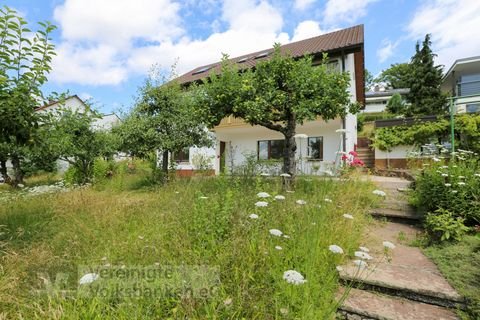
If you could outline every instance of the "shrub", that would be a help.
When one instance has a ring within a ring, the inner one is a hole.
[[[442,241],[449,240],[454,240],[459,241],[465,235],[469,228],[464,225],[464,218],[459,217],[455,217],[452,213],[447,210],[443,209],[439,209],[434,213],[428,213],[426,217],[426,226],[430,236],[431,240],[438,240]]]
[[[463,228],[459,225],[473,226],[480,223],[480,187],[479,158],[472,153],[465,151],[461,151],[458,156],[446,163],[437,157],[433,157],[433,161],[423,164],[423,168],[417,177],[415,187],[415,192],[412,198],[412,202],[423,212],[428,213],[426,224],[427,231],[432,235],[442,233],[440,240],[456,239],[450,228],[454,228],[461,233]],[[447,230],[449,230],[449,235],[445,235]]]

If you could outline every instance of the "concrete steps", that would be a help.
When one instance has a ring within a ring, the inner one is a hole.
[[[424,320],[453,320],[458,319],[453,311],[441,307],[409,300],[366,291],[357,289],[351,289],[348,298],[341,308],[340,316],[346,319],[362,319],[409,320],[423,319]],[[342,294],[346,289],[342,288],[339,293]]]
[[[453,309],[459,308],[463,309],[465,301],[446,280],[433,262],[424,255],[419,248],[410,246],[423,231],[415,225],[421,218],[408,203],[405,196],[401,190],[409,187],[410,182],[396,178],[374,177],[374,181],[387,195],[380,208],[371,209],[371,214],[375,217],[386,218],[388,222],[375,222],[366,232],[362,246],[368,247],[372,260],[363,260],[368,263],[368,268],[362,270],[351,262],[343,266],[339,274],[342,285],[352,289],[340,309],[340,318],[358,320],[369,319],[399,319],[403,320],[458,319]],[[386,251],[383,245],[384,240],[396,244],[394,249]],[[345,290],[341,288],[339,295]]]

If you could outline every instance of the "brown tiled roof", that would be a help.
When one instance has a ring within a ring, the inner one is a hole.
[[[353,27],[348,28],[325,34],[315,37],[287,44],[280,47],[281,52],[285,52],[295,57],[301,57],[307,54],[315,54],[333,51],[363,45],[364,39],[364,25],[358,25]],[[204,78],[212,72],[218,73],[220,70],[220,62],[210,64],[198,67],[184,74],[176,79],[180,84],[189,83]],[[254,58],[265,52],[270,52],[274,49],[270,48],[230,59],[230,61],[234,62],[242,69],[254,67],[257,61],[268,59],[269,56]],[[239,62],[244,59],[246,61]],[[201,72],[204,69],[208,70]]]

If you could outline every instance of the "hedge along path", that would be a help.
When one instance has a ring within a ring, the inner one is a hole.
[[[458,319],[453,309],[464,307],[465,301],[446,280],[432,261],[425,256],[419,248],[408,245],[416,239],[418,233],[422,231],[418,225],[420,220],[414,209],[410,207],[399,190],[403,190],[409,186],[410,182],[404,179],[387,177],[371,177],[372,181],[387,194],[381,208],[372,211],[373,217],[381,217],[383,221],[376,222],[370,226],[364,236],[364,245],[368,248],[373,259],[368,261],[369,267],[363,272],[358,273],[358,267],[351,262],[344,266],[340,272],[340,278],[342,283],[352,287],[351,291],[339,310],[340,315],[345,319],[366,319],[419,320]],[[384,259],[384,241],[388,241],[394,244],[395,248],[388,251],[388,259]],[[341,288],[339,295],[346,289]]]

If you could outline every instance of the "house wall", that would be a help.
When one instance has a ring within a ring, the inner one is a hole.
[[[180,176],[190,176],[194,174],[194,171],[198,169],[195,165],[195,161],[194,160],[196,156],[200,156],[204,157],[208,159],[209,167],[213,174],[215,170],[216,160],[216,152],[214,147],[200,147],[202,148],[194,147],[190,147],[189,150],[189,162],[181,162],[177,163],[176,169],[179,173]]]
[[[341,128],[342,124],[341,119],[338,119],[327,122],[321,120],[308,122],[301,126],[297,127],[296,134],[305,134],[310,137],[323,136],[323,153],[324,157],[323,161],[310,161],[306,159],[308,152],[307,139],[296,138],[297,150],[296,154],[298,171],[307,174],[321,174],[321,171],[332,170],[336,161],[339,157],[336,152],[341,150],[342,144],[342,135],[334,131]],[[225,163],[228,171],[234,168],[244,165],[249,155],[253,155],[257,160],[258,144],[258,140],[276,140],[285,139],[281,133],[259,126],[254,126],[246,125],[241,127],[220,129],[216,129],[217,147],[217,155],[215,163],[215,172],[219,174],[220,166],[220,141],[226,142],[225,159]],[[281,173],[282,160],[278,160],[278,164],[275,168],[276,173]],[[318,166],[318,170],[313,169]]]
[[[375,151],[375,168],[380,169],[389,168],[387,167],[394,168],[406,168],[407,164],[407,158],[409,157],[410,153],[414,152],[417,148],[413,146],[408,146],[404,145],[402,146],[397,146],[393,148],[391,152],[383,151],[376,148]]]

